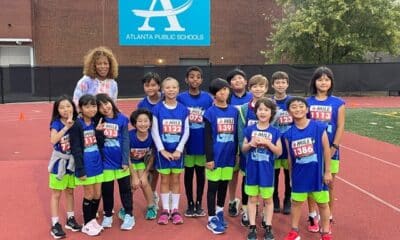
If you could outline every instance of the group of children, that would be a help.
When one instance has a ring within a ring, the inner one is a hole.
[[[98,235],[105,228],[112,227],[114,180],[118,181],[122,207],[117,214],[122,219],[121,230],[131,230],[135,224],[132,203],[132,191],[141,188],[147,202],[145,219],[158,219],[157,224],[182,224],[184,220],[179,210],[181,173],[184,172],[184,184],[187,200],[187,208],[183,214],[187,217],[200,217],[208,215],[207,228],[216,235],[226,232],[227,224],[224,214],[225,198],[229,191],[228,213],[232,217],[239,215],[240,200],[235,197],[239,171],[242,177],[241,206],[241,223],[249,229],[247,239],[257,239],[256,217],[258,205],[262,205],[262,226],[265,230],[263,240],[275,240],[272,228],[273,214],[281,211],[278,189],[279,175],[282,167],[284,172],[285,186],[282,213],[292,215],[291,230],[284,240],[299,240],[299,225],[302,203],[308,199],[310,214],[309,231],[320,232],[323,240],[331,240],[332,204],[334,175],[339,171],[339,145],[344,129],[344,101],[332,95],[333,75],[329,68],[321,67],[316,70],[310,83],[313,96],[306,98],[288,96],[286,92],[289,85],[289,76],[283,72],[277,72],[272,75],[273,98],[267,98],[268,79],[260,74],[252,76],[247,83],[246,74],[238,68],[229,73],[226,80],[218,78],[211,81],[208,94],[200,89],[204,77],[201,68],[193,66],[187,69],[185,81],[188,86],[188,91],[179,93],[179,82],[170,76],[162,81],[157,73],[147,73],[142,80],[146,97],[140,101],[135,111],[130,116],[131,130],[127,130],[129,121],[118,109],[113,99],[107,94],[90,95],[86,94],[80,97],[78,102],[79,116],[72,100],[65,95],[55,102],[51,124],[51,139],[54,149],[49,167],[50,175],[52,228],[51,233],[56,239],[66,236],[58,220],[58,206],[61,193],[65,189],[67,200],[67,220],[65,228],[86,233],[91,236]],[[74,185],[84,185],[83,212],[84,226],[80,226],[74,218],[73,191]],[[104,208],[103,220],[100,225],[96,219],[99,202],[102,197]],[[202,198],[207,179],[207,212],[203,209]],[[193,181],[196,173],[196,197],[193,196]],[[158,175],[160,175],[160,195],[156,193]],[[158,215],[158,199],[161,199],[161,208]]]

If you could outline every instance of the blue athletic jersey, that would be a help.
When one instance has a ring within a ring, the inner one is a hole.
[[[205,111],[204,116],[210,123],[212,133],[213,159],[215,163],[215,168],[222,167],[234,167],[235,163],[235,158],[237,151],[237,132],[238,110],[234,106],[228,105],[228,107],[223,109],[217,107],[214,105]]]
[[[192,95],[187,91],[178,95],[177,100],[188,108],[189,112],[189,117],[190,135],[188,140],[186,144],[186,154],[191,155],[205,155],[204,146],[204,129],[205,125],[203,120],[204,112],[212,105],[213,101],[212,97],[208,93],[201,91],[199,95]]]
[[[274,97],[271,98],[276,102],[277,106],[277,109],[276,114],[272,123],[272,125],[278,129],[279,129],[281,134],[285,133],[293,124],[293,120],[289,113],[288,113],[286,105],[287,101],[291,98],[290,96],[286,96],[286,98],[279,100],[274,99]],[[286,145],[282,144],[282,154],[276,159],[287,159],[287,152]],[[281,139],[282,141],[283,144],[284,143],[283,134]]]
[[[254,105],[253,107],[250,99],[250,102],[244,104],[239,108],[241,109],[239,113],[240,114],[244,115],[245,116],[240,116],[240,118],[244,117],[245,125],[244,127],[248,127],[257,124],[258,120],[256,115]],[[240,150],[240,156],[239,167],[244,173],[246,170],[246,155],[244,155]],[[239,148],[241,148],[243,143],[243,139],[239,139]],[[243,138],[244,136],[244,132],[243,133]],[[244,129],[240,130],[244,131]]]
[[[113,170],[122,169],[123,159],[124,155],[124,151],[129,151],[129,149],[124,149],[124,141],[129,140],[124,138],[124,134],[128,135],[128,127],[129,121],[127,117],[121,113],[118,113],[115,118],[111,118],[103,117],[104,126],[105,130],[103,131],[105,139],[103,152],[104,154],[104,159],[103,163],[104,169]],[[128,152],[125,152],[125,156],[127,156]]]
[[[244,95],[241,97],[236,96],[234,93],[231,94],[229,103],[230,105],[239,106],[244,104],[250,102],[250,101],[253,97],[252,93],[247,91],[246,91]]]
[[[64,154],[71,154],[71,148],[70,141],[69,130],[61,137],[60,141],[53,145],[53,149],[60,152]],[[59,119],[55,119],[51,124],[50,129],[54,129],[58,132],[66,126],[60,121],[62,120]],[[57,161],[54,165],[51,173],[57,174],[59,161]],[[72,173],[71,171],[67,169],[67,173]],[[68,164],[69,160],[66,161],[66,167]]]
[[[138,102],[137,109],[142,108],[144,108],[150,111],[152,111],[153,107],[156,105],[157,105],[158,102],[154,104],[149,101],[148,96],[144,97],[139,103]]]
[[[91,124],[87,125],[81,117],[76,120],[81,123],[83,130],[84,143],[83,156],[83,162],[85,171],[87,177],[97,176],[103,172],[103,163],[101,155],[98,147],[96,138],[95,133],[95,129],[96,127],[94,122],[92,120]]]
[[[187,108],[182,104],[178,102],[175,109],[167,109],[163,102],[159,102],[153,109],[153,116],[157,118],[158,127],[159,135],[163,144],[165,150],[171,153],[175,151],[181,140],[185,127],[185,121],[189,113]],[[177,168],[183,168],[183,157],[178,160],[170,161],[162,156],[159,151],[157,151],[156,158],[156,163],[155,165],[156,169]]]
[[[256,185],[262,187],[274,187],[274,168],[275,156],[268,148],[262,147],[253,148],[252,146],[246,155],[246,166],[245,170],[246,176],[246,185],[252,186]],[[280,134],[279,130],[271,126],[270,125],[267,129],[261,130],[257,127],[257,124],[245,128],[244,133],[245,138],[249,143],[253,136],[263,137],[269,139],[275,145],[280,138]]]
[[[306,99],[309,106],[309,118],[312,119],[323,122],[327,124],[327,131],[330,145],[333,143],[337,128],[338,112],[340,107],[345,104],[344,100],[338,97],[332,96],[328,96],[328,98],[322,101],[316,99],[315,96],[312,96]],[[339,152],[339,148],[331,159],[340,160]]]
[[[130,157],[131,163],[140,163],[144,162],[144,158],[146,154],[147,154],[152,151],[151,150],[153,146],[153,139],[152,139],[150,131],[148,131],[148,138],[143,141],[139,140],[137,136],[137,130],[133,129],[129,131],[130,147]]]
[[[288,152],[291,156],[292,164],[291,178],[292,182],[292,191],[297,193],[327,190],[327,186],[323,183],[324,167],[324,161],[322,139],[323,134],[326,130],[326,125],[320,122],[310,120],[308,126],[303,129],[299,129],[294,125],[284,133],[284,137],[288,142],[289,147]]]

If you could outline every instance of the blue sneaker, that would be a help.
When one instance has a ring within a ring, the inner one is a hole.
[[[122,220],[123,221],[125,217],[126,213],[125,215],[125,211],[124,208],[121,208],[118,213],[118,218]]]
[[[225,230],[224,226],[222,226],[220,221],[219,221],[218,217],[214,216],[214,218],[213,216],[209,222],[208,220],[207,229],[208,229],[215,234],[221,234],[225,232]]]
[[[105,216],[104,215],[101,225],[104,228],[111,228],[112,226],[113,220],[112,216],[109,217]]]
[[[216,213],[216,215],[218,218],[221,224],[224,228],[227,228],[228,226],[227,222],[224,220],[224,212],[222,211],[220,211]]]
[[[131,230],[135,225],[135,220],[134,216],[130,216],[129,214],[125,214],[125,216],[122,224],[121,225],[120,229],[123,230]]]

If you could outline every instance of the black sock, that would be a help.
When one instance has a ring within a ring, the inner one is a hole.
[[[291,192],[292,190],[290,184],[290,179],[289,170],[287,169],[284,170],[285,182],[285,199],[290,200],[291,198]]]
[[[201,206],[202,199],[204,191],[205,179],[205,167],[201,166],[195,166],[197,188],[196,197],[196,202]]]
[[[184,178],[184,183],[187,199],[188,205],[193,204],[193,181],[194,171],[194,167],[185,167]]]
[[[91,219],[95,219],[96,217],[97,212],[98,210],[100,199],[92,199],[92,204],[91,215]]]
[[[93,219],[91,214],[92,210],[92,200],[87,200],[89,199],[84,198],[82,203],[83,215],[84,220],[84,224],[86,224]]]
[[[241,188],[242,192],[242,205],[247,206],[248,204],[248,196],[245,192],[245,186],[246,180],[246,176],[243,176],[242,180],[242,184]]]

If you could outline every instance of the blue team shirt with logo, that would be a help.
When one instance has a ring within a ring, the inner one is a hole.
[[[282,145],[282,154],[276,159],[287,159],[287,151],[285,143],[284,145],[283,135],[293,124],[293,120],[289,113],[288,113],[286,105],[287,102],[290,98],[290,96],[286,96],[286,98],[279,100],[274,99],[277,105],[277,109],[276,114],[272,123],[272,125],[278,129],[282,135],[281,139],[283,144]]]
[[[178,95],[177,100],[188,108],[189,112],[189,119],[190,135],[188,140],[186,144],[186,153],[189,155],[205,155],[204,140],[204,129],[205,125],[203,120],[204,114],[207,109],[212,106],[213,100],[211,96],[208,93],[201,91],[199,95],[192,95],[187,91]]]
[[[69,130],[61,137],[60,141],[55,144],[53,144],[53,149],[64,154],[71,154],[70,138],[69,131]],[[58,132],[66,126],[61,122],[61,120],[60,119],[56,119],[50,124],[50,129],[54,129]],[[57,174],[59,161],[57,161],[54,165],[52,169],[51,173],[56,174]],[[71,174],[72,172],[70,170],[66,169],[66,173]],[[66,161],[66,167],[68,164],[69,160]]]
[[[129,131],[130,147],[130,157],[131,163],[142,163],[144,162],[144,158],[146,154],[149,154],[154,146],[150,131],[148,133],[148,137],[143,141],[137,138],[137,130],[133,129]]]

